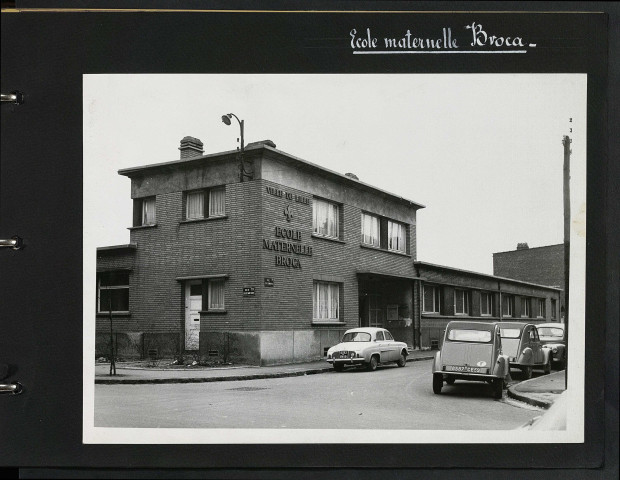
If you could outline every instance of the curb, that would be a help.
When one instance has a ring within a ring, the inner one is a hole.
[[[119,379],[95,378],[95,384],[115,385],[122,384],[171,384],[202,383],[253,380],[272,378],[282,378],[326,373],[335,371],[330,367],[323,368],[311,369],[292,372],[282,372],[232,376],[208,377],[199,377],[163,378],[141,379]],[[426,357],[408,358],[406,362],[411,362],[427,360],[432,360],[433,356]]]
[[[530,397],[525,394],[517,393],[514,391],[514,387],[510,386],[507,390],[507,396],[511,398],[528,404],[534,406],[545,409],[549,409],[553,404],[553,401],[549,401],[541,400]]]

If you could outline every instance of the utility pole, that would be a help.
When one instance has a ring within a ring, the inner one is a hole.
[[[565,388],[567,388],[569,344],[569,282],[570,260],[570,226],[571,222],[570,217],[570,165],[571,145],[572,141],[569,136],[565,135],[562,142],[564,147],[563,182],[564,225],[564,275],[565,279],[564,288],[564,298],[565,310],[564,314],[566,350],[565,351]]]

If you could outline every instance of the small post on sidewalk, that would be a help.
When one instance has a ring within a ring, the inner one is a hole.
[[[114,346],[113,324],[112,309],[111,297],[109,300],[109,309],[110,331],[110,375],[116,375],[115,357]]]
[[[563,193],[564,215],[564,274],[565,278],[564,293],[565,315],[564,319],[565,327],[565,339],[566,343],[565,356],[565,388],[567,388],[569,344],[569,281],[570,259],[570,165],[571,146],[572,140],[566,134],[563,138],[564,153],[563,176]]]

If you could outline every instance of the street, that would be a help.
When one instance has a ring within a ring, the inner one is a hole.
[[[433,395],[430,361],[409,362],[404,369],[391,365],[378,368],[375,372],[353,369],[338,373],[331,371],[327,373],[296,377],[204,383],[144,385],[95,385],[95,427],[239,428],[392,429],[465,430],[499,430],[517,428],[541,412],[521,407],[512,402],[492,399],[491,385],[478,382],[457,381],[453,386],[444,385],[441,395]]]

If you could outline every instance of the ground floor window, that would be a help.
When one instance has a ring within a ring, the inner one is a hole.
[[[440,307],[441,303],[441,288],[438,286],[428,285],[424,285],[423,304],[423,311],[426,313],[440,313],[441,309]]]
[[[481,300],[480,311],[482,316],[489,316],[493,315],[493,294],[489,292],[481,292]]]
[[[551,299],[551,317],[552,319],[556,319],[557,317],[557,306],[556,301],[555,299]]]
[[[545,318],[546,314],[546,303],[545,299],[538,299],[538,312],[537,316],[540,318]]]
[[[504,295],[502,299],[502,315],[506,317],[512,317],[514,313],[514,297],[511,295]]]
[[[340,284],[331,282],[315,281],[314,283],[313,302],[313,319],[317,321],[339,321],[340,307]]]
[[[531,317],[531,299],[529,298],[522,298],[522,308],[521,317]]]
[[[129,311],[129,272],[125,271],[115,272],[103,272],[98,275],[98,302],[97,311],[102,312],[125,313]]]
[[[469,292],[465,290],[459,289],[455,289],[455,315],[469,315],[470,310],[469,308],[470,304],[469,297]]]
[[[372,327],[383,327],[383,311],[381,307],[380,296],[378,295],[369,294],[368,298],[369,326]]]
[[[224,301],[224,279],[220,279],[216,280],[208,280],[208,310],[224,310],[225,306]]]

